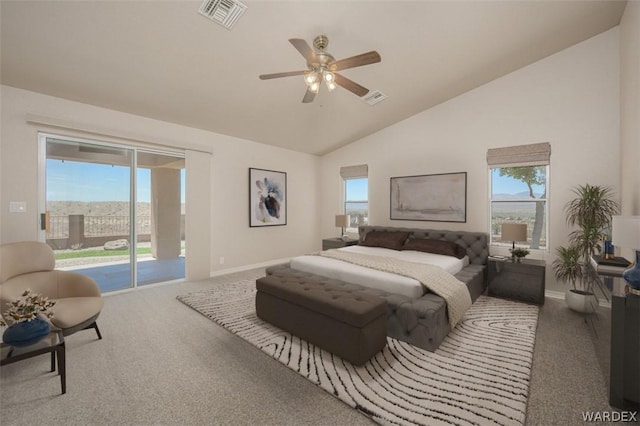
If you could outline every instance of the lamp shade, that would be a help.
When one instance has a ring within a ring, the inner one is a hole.
[[[335,218],[335,226],[337,227],[344,228],[348,228],[350,225],[350,215],[336,215]]]
[[[527,224],[511,223],[503,223],[501,226],[501,239],[504,241],[527,241]]]
[[[640,216],[612,216],[612,243],[616,246],[634,249],[640,249]]]

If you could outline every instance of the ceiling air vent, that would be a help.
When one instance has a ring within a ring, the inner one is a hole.
[[[248,7],[237,0],[204,0],[199,10],[200,14],[218,23],[228,29],[231,29],[236,22]]]
[[[370,105],[374,105],[383,100],[386,99],[386,95],[385,95],[378,90],[375,90],[370,92],[366,95],[360,98],[364,101],[364,102]]]

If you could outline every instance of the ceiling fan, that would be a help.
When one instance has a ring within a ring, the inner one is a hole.
[[[303,98],[302,103],[309,103],[313,101],[320,88],[320,84],[324,81],[329,91],[333,90],[336,86],[340,86],[361,97],[367,94],[370,90],[336,72],[342,70],[380,62],[381,58],[377,51],[372,51],[339,60],[337,60],[325,50],[329,42],[327,36],[319,35],[313,40],[314,51],[304,39],[289,39],[290,43],[299,51],[306,60],[308,69],[304,70],[260,75],[259,78],[263,80],[300,75],[304,75],[304,80],[307,86],[307,90]]]

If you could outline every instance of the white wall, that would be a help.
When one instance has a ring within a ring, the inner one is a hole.
[[[620,26],[621,91],[621,130],[622,152],[621,174],[622,212],[626,215],[640,215],[640,79],[640,1],[629,1],[627,5]]]
[[[2,85],[0,144],[1,158],[0,180],[1,184],[0,205],[0,242],[38,239],[38,195],[37,132],[41,131],[71,136],[83,136],[97,140],[116,141],[125,138],[213,152],[210,174],[203,173],[201,183],[210,179],[211,214],[203,218],[197,214],[190,218],[189,205],[186,206],[188,227],[210,228],[211,247],[196,247],[187,245],[187,258],[190,250],[206,250],[212,270],[230,269],[300,254],[320,248],[316,192],[319,163],[318,157],[191,128],[22,90]],[[288,224],[284,226],[259,228],[249,228],[248,167],[255,167],[288,172]],[[121,138],[91,135],[85,131],[77,131],[26,122],[27,114],[49,117],[76,128],[114,135]],[[8,213],[9,201],[27,201],[27,213]],[[206,186],[191,178],[188,183],[196,193]],[[226,262],[221,266],[218,259],[223,256]]]
[[[333,215],[340,211],[340,179],[338,173],[341,166],[365,163],[369,165],[369,203],[371,224],[489,232],[488,209],[488,177],[486,154],[488,148],[544,142],[551,142],[550,189],[549,193],[551,253],[546,256],[549,264],[556,246],[567,244],[568,231],[563,212],[564,205],[572,196],[570,188],[585,183],[611,186],[618,193],[620,189],[618,169],[620,164],[619,87],[619,29],[615,28],[595,37],[512,73],[322,157],[321,166],[321,231],[323,236],[334,236]],[[389,217],[389,177],[463,171],[468,172],[467,223],[462,223],[391,221]],[[564,291],[565,287],[556,285],[550,266],[547,270],[547,289]],[[393,102],[393,94],[389,94],[387,102]]]

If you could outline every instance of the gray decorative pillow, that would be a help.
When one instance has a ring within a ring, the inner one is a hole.
[[[409,232],[395,231],[371,231],[366,234],[364,241],[360,244],[364,246],[386,248],[396,250],[401,250],[409,235]]]
[[[461,259],[467,256],[466,249],[455,243],[450,241],[430,239],[409,239],[402,248],[402,250],[411,250],[451,256]]]

